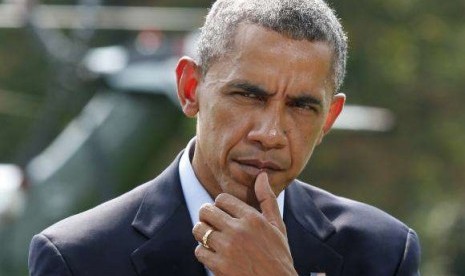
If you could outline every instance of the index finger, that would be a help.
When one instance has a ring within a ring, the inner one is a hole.
[[[258,214],[260,213],[254,208],[241,200],[237,198],[232,195],[225,193],[221,193],[223,194],[218,195],[215,200],[215,206],[219,208],[228,214],[235,218],[240,218],[251,212]]]

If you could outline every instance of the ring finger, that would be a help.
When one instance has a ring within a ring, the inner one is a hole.
[[[209,230],[212,230],[210,234],[208,236],[206,240],[206,244],[207,244],[210,250],[215,251],[215,247],[218,236],[220,232],[215,230],[213,227],[203,222],[198,222],[193,228],[192,232],[196,240],[202,245],[204,245],[203,240],[205,236]]]

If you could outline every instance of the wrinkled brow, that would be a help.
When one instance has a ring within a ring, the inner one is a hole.
[[[246,81],[236,81],[238,82],[233,82],[228,85],[228,87],[233,88],[239,89],[246,92],[256,95],[258,97],[266,98],[271,96],[275,94],[275,93],[270,92],[263,88],[259,86]],[[323,105],[321,100],[316,98],[313,96],[306,94],[308,93],[304,93],[300,96],[287,96],[288,100],[292,102],[292,103],[296,103],[306,105],[310,104],[319,106],[321,108]]]
[[[294,96],[288,96],[288,98],[291,102],[306,105],[316,105],[320,107],[321,109],[323,106],[322,101],[312,96],[306,95],[302,96],[298,96],[292,97]]]
[[[244,91],[255,95],[258,97],[268,97],[273,95],[274,94],[270,92],[257,85],[250,83],[246,81],[240,81],[236,82],[233,82],[228,85],[228,87],[233,88],[239,89]]]

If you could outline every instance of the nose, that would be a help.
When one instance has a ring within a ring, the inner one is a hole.
[[[278,149],[285,147],[287,143],[287,134],[284,117],[282,113],[278,108],[272,109],[267,110],[263,110],[257,115],[256,122],[252,130],[248,134],[248,139],[253,142],[259,145],[263,150]]]

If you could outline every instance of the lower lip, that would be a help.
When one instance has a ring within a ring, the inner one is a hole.
[[[258,176],[258,174],[262,172],[266,172],[268,175],[276,171],[271,169],[265,168],[261,169],[254,166],[241,163],[236,161],[235,163],[239,165],[240,169],[247,174],[252,176],[254,177]]]
[[[255,177],[262,171],[264,170],[262,169],[260,169],[254,166],[244,164],[240,163],[237,163],[240,167],[242,171],[243,171],[247,174]]]

